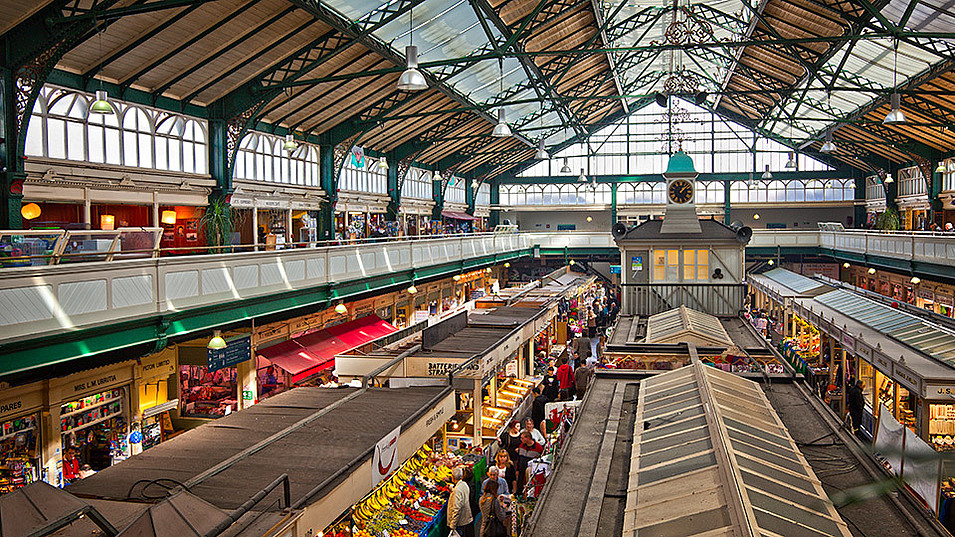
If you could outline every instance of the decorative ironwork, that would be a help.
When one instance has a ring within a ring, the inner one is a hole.
[[[335,145],[333,153],[334,165],[333,173],[336,180],[347,158],[351,155],[351,150],[357,143],[359,139],[364,133],[364,131],[359,131],[341,142]]]
[[[659,45],[663,44],[672,45],[700,44],[710,42],[714,37],[712,26],[708,21],[697,15],[692,4],[678,8],[677,13],[677,18],[669,24],[664,34],[664,38],[662,42],[658,40],[651,41],[651,45]]]
[[[681,66],[668,76],[664,83],[664,88],[667,93],[672,95],[677,93],[694,94],[698,91],[700,82],[697,75]]]
[[[44,49],[42,53],[31,61],[19,67],[15,74],[16,96],[17,130],[18,138],[24,139],[26,124],[31,113],[33,104],[49,73],[55,63],[62,55],[61,49],[69,45],[64,37],[52,46]]]
[[[230,174],[233,167],[242,138],[245,134],[252,119],[264,105],[265,101],[260,102],[246,110],[240,114],[229,119],[227,126],[226,138],[227,158],[227,163]]]

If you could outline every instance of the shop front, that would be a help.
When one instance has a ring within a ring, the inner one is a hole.
[[[251,335],[245,334],[226,338],[227,347],[218,351],[209,350],[206,346],[206,340],[197,340],[178,345],[179,413],[180,418],[197,418],[214,419],[231,413],[239,409],[238,377],[238,364],[251,360]]]
[[[51,407],[57,401],[58,413],[54,414],[60,435],[60,456],[68,461],[61,464],[61,482],[70,482],[80,477],[76,471],[88,464],[93,471],[98,471],[127,458],[133,453],[130,445],[131,395],[134,389],[132,364],[128,362],[114,366],[110,366],[78,374],[58,380],[55,387],[51,387]],[[78,462],[73,464],[70,460],[71,452]]]
[[[0,404],[0,468],[0,494],[5,494],[41,479],[42,475],[42,443],[41,410],[44,398],[43,386],[39,383],[9,390]]]
[[[176,434],[170,414],[178,408],[178,399],[170,399],[170,381],[176,382],[177,348],[171,347],[152,355],[142,358],[136,368],[136,380],[137,390],[134,420],[138,417],[141,441],[138,446],[134,443],[132,447],[132,454],[136,454],[141,450],[146,450],[167,440]]]

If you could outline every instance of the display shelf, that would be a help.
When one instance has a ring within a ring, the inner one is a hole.
[[[110,403],[114,402],[120,398],[111,396],[108,398],[104,399],[101,401],[74,411],[66,413],[61,413],[60,416],[61,419],[86,412],[95,408],[103,406]]]
[[[29,431],[33,431],[37,429],[34,425],[30,427],[0,436],[0,442],[13,438],[17,435]]]
[[[82,430],[94,425],[104,422],[108,420],[123,415],[123,410],[121,406],[118,410],[105,416],[79,426],[62,431],[61,435],[66,435],[77,431]]]

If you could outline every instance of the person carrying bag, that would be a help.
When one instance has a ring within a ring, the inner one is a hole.
[[[481,520],[480,537],[507,537],[507,531],[504,523],[506,516],[498,498],[498,482],[495,480],[490,480],[485,483],[483,493],[479,503],[482,516]]]

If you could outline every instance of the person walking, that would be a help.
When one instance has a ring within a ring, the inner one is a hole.
[[[525,420],[525,431],[531,432],[532,438],[537,442],[543,445],[547,442],[542,432],[535,427],[535,420],[531,417],[527,417]]]
[[[508,428],[501,436],[498,440],[500,449],[505,450],[511,458],[511,460],[516,460],[517,456],[517,451],[520,444],[520,422],[516,420],[512,420],[509,425]]]
[[[858,433],[861,426],[862,416],[865,402],[864,397],[864,382],[860,379],[853,382],[846,388],[847,404],[853,432]]]
[[[559,385],[560,390],[559,395],[561,401],[565,401],[570,400],[574,390],[574,375],[566,357],[562,357],[556,375]]]
[[[504,478],[508,491],[516,491],[517,477],[515,465],[513,461],[505,450],[499,450],[494,458],[500,476]]]
[[[481,485],[481,490],[483,491],[489,481],[498,481],[498,488],[497,490],[499,494],[509,494],[509,488],[507,483],[504,478],[500,474],[500,469],[496,466],[490,466],[487,471],[487,476]]]
[[[559,396],[559,381],[558,381],[553,367],[548,367],[547,372],[542,382],[542,392],[549,398],[551,402],[557,400]]]
[[[582,400],[582,399],[590,381],[593,373],[590,367],[585,366],[583,367],[579,367],[575,372],[575,376],[576,396],[577,400]]]
[[[530,432],[524,430],[521,434],[521,443],[518,452],[518,457],[516,466],[517,476],[517,486],[515,490],[515,494],[523,494],[523,490],[527,479],[527,471],[530,461],[538,458],[543,454],[544,448],[542,445],[534,440]]]
[[[534,397],[531,409],[531,418],[537,425],[543,434],[545,426],[544,422],[546,417],[546,404],[552,401],[547,395],[543,393],[540,387],[535,387],[533,391]]]
[[[483,493],[480,500],[481,519],[480,537],[506,537],[506,515],[502,507],[498,498],[498,488],[499,486],[497,481],[486,481],[483,489]]]
[[[469,503],[472,516],[479,513],[479,500],[481,493],[481,488],[475,483],[473,469],[469,466],[465,466],[463,472],[463,478],[469,489]],[[475,537],[479,531],[478,521],[474,520],[467,527],[467,535],[464,537]]]
[[[455,482],[448,504],[447,517],[447,525],[461,537],[466,537],[468,534],[468,527],[472,527],[473,517],[470,506],[468,486],[464,479],[463,467],[458,466],[452,469],[452,476]]]

